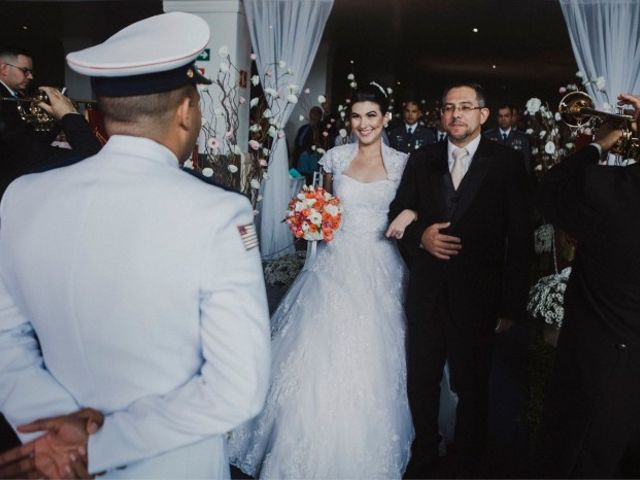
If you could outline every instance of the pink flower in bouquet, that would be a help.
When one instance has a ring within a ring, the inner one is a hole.
[[[342,208],[339,199],[328,193],[321,187],[304,186],[302,190],[290,202],[285,221],[296,238],[303,238],[307,240],[317,240],[332,241],[336,230],[340,227],[342,216]]]
[[[250,140],[249,143],[250,148],[257,151],[261,146],[261,145],[258,141],[254,140]]]

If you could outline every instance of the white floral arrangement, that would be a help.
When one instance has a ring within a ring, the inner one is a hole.
[[[271,286],[290,286],[293,282],[304,265],[306,255],[306,251],[299,251],[293,254],[284,256],[268,262],[264,263],[264,272],[265,282]]]
[[[554,228],[552,224],[543,224],[535,230],[534,235],[534,246],[536,254],[540,254],[552,251],[553,247],[554,237]]]
[[[527,306],[527,310],[531,316],[537,319],[542,320],[547,324],[559,328],[562,326],[564,315],[564,296],[567,284],[571,271],[571,267],[567,267],[558,273],[540,278],[536,284],[531,289],[529,293],[529,300]]]

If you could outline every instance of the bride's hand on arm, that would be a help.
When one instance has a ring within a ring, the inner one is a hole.
[[[385,234],[386,238],[392,238],[401,239],[407,226],[417,219],[417,212],[409,209],[405,209],[397,215],[395,219],[391,223],[388,228]]]

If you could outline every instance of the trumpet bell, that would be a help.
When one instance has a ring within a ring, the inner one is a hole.
[[[17,110],[23,121],[33,126],[35,130],[41,132],[50,131],[53,127],[55,123],[55,119],[48,113],[38,105],[41,102],[48,102],[48,96],[43,92],[41,92],[29,101],[25,102],[19,102],[17,105]]]
[[[579,128],[588,123],[593,116],[585,112],[589,111],[593,111],[594,104],[590,96],[580,91],[573,91],[564,96],[560,101],[558,108],[558,111],[564,123],[568,126],[574,128]]]

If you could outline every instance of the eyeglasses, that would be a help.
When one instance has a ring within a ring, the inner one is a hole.
[[[33,69],[28,68],[24,67],[20,67],[12,64],[6,63],[6,65],[13,67],[21,71],[25,76],[29,76],[29,75],[33,76],[35,74],[34,73]]]
[[[475,110],[487,108],[483,106],[473,106],[465,104],[459,105],[449,104],[445,104],[441,109],[441,114],[454,114],[458,110],[463,114],[468,114]]]

